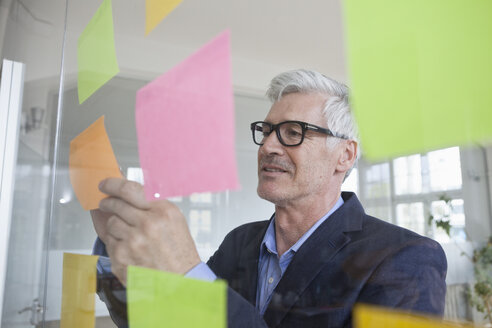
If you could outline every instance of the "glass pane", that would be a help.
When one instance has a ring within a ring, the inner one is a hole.
[[[353,168],[350,174],[343,183],[341,189],[341,190],[345,191],[349,191],[353,192],[357,194],[358,192],[358,182],[359,178],[358,174],[358,170],[357,168]]]
[[[197,203],[208,204],[212,203],[212,193],[208,192],[206,193],[196,193],[191,195],[190,198],[191,203]]]
[[[398,204],[396,207],[397,223],[398,225],[418,233],[424,235],[425,233],[425,224],[423,207],[423,203],[419,202],[414,203]]]
[[[429,164],[430,186],[431,190],[434,191],[457,189],[461,188],[462,182],[461,168],[459,146],[430,152],[427,155]]]
[[[383,164],[371,165],[365,172],[365,182],[364,189],[365,197],[370,198],[381,198],[390,196],[390,178],[389,163],[381,163]]]
[[[235,142],[241,190],[216,193],[204,193],[168,199],[176,204],[187,218],[190,230],[202,259],[206,260],[232,229],[244,223],[268,219],[275,210],[273,204],[257,198],[257,148],[251,140],[250,122],[264,119],[270,107],[264,96],[265,81],[270,80],[280,67],[290,67],[301,61],[310,66],[318,57],[325,64],[340,67],[340,62],[327,60],[322,51],[332,54],[335,48],[312,52],[298,51],[313,43],[306,37],[318,22],[332,23],[338,20],[322,20],[324,14],[338,8],[324,7],[306,11],[306,3],[298,3],[300,10],[290,6],[276,6],[271,13],[266,6],[260,10],[245,2],[230,2],[217,8],[209,3],[192,1],[174,11],[147,37],[144,33],[145,6],[143,2],[112,1],[116,50],[120,68],[119,74],[107,82],[83,103],[79,103],[77,86],[79,37],[103,1],[0,0],[0,16],[7,19],[2,48],[4,56],[26,63],[27,67],[18,163],[17,167],[14,206],[15,212],[12,216],[6,286],[6,301],[2,310],[2,327],[60,327],[62,262],[64,252],[90,254],[96,237],[89,212],[82,209],[73,192],[69,174],[69,152],[71,140],[101,116],[105,115],[107,132],[120,167],[128,179],[144,183],[139,161],[135,124],[135,95],[140,88],[173,67],[210,40],[222,30],[230,27],[233,32],[233,51],[234,95],[236,126]],[[390,163],[372,165],[360,178],[368,183],[358,187],[358,169],[354,170],[343,186],[344,190],[363,191],[372,200],[387,199],[391,194]],[[409,157],[398,171],[400,194],[418,193],[420,162]],[[421,230],[424,221],[421,203],[399,204],[398,223],[417,231]],[[288,39],[271,37],[283,32],[275,28],[286,24],[270,24],[273,28],[264,30],[264,24],[250,24],[259,21],[271,21],[272,16],[282,22],[300,22]],[[44,305],[46,322],[30,324],[31,313],[18,311],[30,307],[36,299]],[[105,305],[96,297],[96,327],[114,327]],[[376,201],[366,211],[384,220],[392,216],[389,204]],[[462,201],[453,199],[452,229],[461,227]],[[65,27],[66,37],[62,75],[59,75]],[[295,17],[301,12],[309,12],[308,25]],[[191,89],[190,98],[202,90]],[[327,1],[316,3],[326,6],[333,6]],[[443,187],[438,179],[431,185]],[[65,4],[70,4],[65,18]],[[239,12],[239,19],[235,19],[234,12]],[[43,262],[49,258],[49,267]],[[179,146],[179,136],[174,142]]]
[[[126,178],[129,180],[137,182],[143,185],[144,183],[144,177],[142,169],[139,167],[128,167],[127,169]],[[184,199],[181,197],[171,197],[167,200],[174,202],[180,202]]]
[[[365,209],[367,214],[388,222],[392,222],[391,217],[391,207],[389,206],[366,206]]]
[[[89,212],[84,211],[73,194],[68,173],[68,160],[70,141],[101,116],[105,115],[105,126],[119,165],[128,178],[140,183],[144,182],[139,158],[135,124],[135,104],[137,91],[149,82],[170,69],[212,38],[218,31],[211,32],[182,47],[168,42],[155,30],[150,38],[136,32],[145,25],[136,25],[129,28],[127,23],[135,24],[135,17],[145,17],[145,7],[112,0],[116,51],[120,66],[120,73],[101,87],[84,102],[79,104],[77,84],[77,50],[78,38],[102,1],[83,2],[71,1],[68,10],[67,35],[64,70],[66,83],[63,89],[63,113],[55,193],[57,198],[63,198],[65,202],[57,204],[53,214],[49,254],[51,261],[47,301],[48,305],[47,320],[51,326],[58,327],[60,317],[62,253],[68,251],[90,254],[96,237]],[[239,168],[239,177],[242,187],[240,191],[216,193],[203,193],[167,199],[176,204],[184,214],[201,258],[206,261],[231,229],[245,222],[270,218],[274,210],[272,205],[256,197],[257,174],[256,169],[257,146],[252,143],[249,123],[265,118],[270,105],[262,96],[235,94],[236,145]],[[105,305],[97,297],[96,312],[96,327],[102,327],[102,322],[108,319],[108,312]],[[190,97],[196,96],[201,90],[190,90]],[[134,12],[135,8],[141,10],[139,15]]]
[[[421,156],[418,154],[410,156],[397,158],[393,161],[395,192],[396,195],[410,194],[414,194],[422,192],[421,160]]]
[[[142,169],[138,167],[130,167],[127,170],[127,172],[126,176],[128,180],[134,181],[140,183],[140,184],[144,184],[144,178]]]
[[[11,146],[17,144],[17,161],[12,160],[15,170],[7,173],[13,180],[12,188],[9,192],[12,205],[10,216],[0,213],[0,321],[0,327],[28,328],[42,323],[42,316],[23,309],[34,307],[43,310],[44,282],[47,266],[44,253],[49,227],[51,188],[52,183],[51,158],[56,119],[56,106],[58,99],[54,94],[59,88],[65,17],[65,1],[52,0],[40,1],[0,1],[0,59],[1,71],[6,72],[6,65],[2,64],[3,58],[24,64],[24,74],[22,84],[8,83],[4,78],[0,83],[2,87],[9,85],[12,93],[15,86],[23,89],[18,100],[21,105],[20,111],[12,112],[2,98],[0,109],[0,135],[5,135],[3,114],[8,109],[10,118],[18,115],[20,121],[9,128],[19,127],[18,140],[9,140]],[[5,199],[5,185],[0,173],[0,199]],[[69,201],[70,195],[61,194],[56,196],[60,204]],[[4,154],[0,154],[0,172],[4,167]],[[3,221],[9,219],[10,227],[4,230]],[[0,144],[0,153],[5,149]],[[5,208],[0,203],[0,211]]]
[[[464,204],[463,199],[454,199],[447,203],[444,201],[435,201],[431,203],[431,212],[434,218],[433,228],[434,230],[434,239],[440,242],[448,242],[452,240],[457,241],[466,241],[465,223]],[[441,221],[445,224],[449,223],[449,235],[444,228],[436,225],[436,221]]]
[[[191,210],[189,218],[189,226],[192,236],[195,241],[200,257],[206,261],[212,255],[215,250],[212,246],[213,239],[211,235],[212,229],[212,210]]]

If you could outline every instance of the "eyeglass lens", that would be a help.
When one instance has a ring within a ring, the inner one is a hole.
[[[280,136],[280,142],[286,145],[296,145],[302,143],[303,133],[303,129],[301,124],[293,122],[283,122],[276,126],[276,128],[279,132]],[[254,139],[257,144],[263,144],[265,138],[269,136],[271,132],[271,126],[267,124],[263,123],[257,123],[254,129]]]

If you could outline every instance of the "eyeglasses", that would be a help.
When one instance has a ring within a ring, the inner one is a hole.
[[[347,136],[333,132],[331,130],[308,123],[300,121],[285,121],[277,124],[273,124],[262,121],[259,121],[251,123],[251,129],[254,142],[258,145],[263,145],[267,137],[274,131],[276,131],[277,138],[282,145],[287,146],[298,146],[303,142],[306,131],[309,130],[316,132],[343,139],[349,139]]]

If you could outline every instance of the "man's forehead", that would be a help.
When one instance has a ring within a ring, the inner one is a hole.
[[[317,123],[324,122],[323,110],[326,102],[326,96],[315,93],[293,93],[284,96],[279,100],[272,104],[272,106],[265,119],[267,121],[274,123],[287,120],[295,120],[304,121],[312,123]]]

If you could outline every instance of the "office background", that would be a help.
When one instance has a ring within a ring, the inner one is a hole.
[[[1,327],[29,327],[42,324],[57,327],[60,316],[62,255],[66,251],[89,253],[95,236],[89,214],[81,208],[73,194],[68,175],[68,148],[70,140],[101,115],[105,114],[108,133],[122,171],[131,179],[141,181],[134,121],[135,92],[148,82],[173,67],[226,28],[231,29],[233,77],[236,117],[236,144],[241,190],[213,194],[209,193],[174,199],[186,216],[201,256],[205,261],[232,228],[246,222],[269,218],[274,207],[256,196],[256,147],[251,141],[249,122],[264,119],[270,105],[263,95],[269,80],[282,71],[298,68],[314,69],[349,85],[345,56],[342,1],[269,1],[185,0],[148,36],[144,35],[144,1],[113,0],[115,41],[120,73],[80,106],[77,97],[77,39],[100,4],[101,0],[0,0],[0,43],[1,57],[25,64],[17,164],[15,170],[13,208],[10,222],[8,246],[2,248],[6,261],[0,268],[4,273]],[[461,252],[470,252],[492,234],[490,173],[492,165],[492,146],[478,144],[464,148],[453,147],[372,163],[362,159],[344,186],[345,190],[355,191],[369,213],[438,240],[446,251],[449,266],[446,316],[482,322],[482,315],[471,309],[464,293],[473,279],[473,265]],[[428,216],[446,214],[451,218],[451,238],[434,224],[428,225]],[[97,327],[111,327],[104,304],[97,303]],[[443,196],[451,199],[452,209],[442,200]]]

